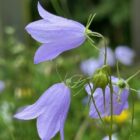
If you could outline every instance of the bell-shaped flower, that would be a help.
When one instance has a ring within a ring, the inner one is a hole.
[[[24,108],[21,112],[17,113],[14,117],[18,119],[24,120],[28,120],[37,118],[37,127],[38,133],[41,139],[42,140],[49,140],[53,138],[56,134],[56,133],[60,131],[61,140],[64,140],[64,125],[67,115],[70,103],[70,89],[63,83],[58,83],[56,84],[55,84],[47,90],[44,93],[35,103]]]
[[[122,64],[127,65],[131,65],[133,62],[135,56],[135,52],[130,48],[126,46],[118,46],[115,50],[115,55],[117,60],[119,60]]]
[[[94,93],[93,96],[93,98],[95,102],[96,108],[94,105],[92,101],[93,100],[91,100],[89,116],[92,118],[99,118],[99,117],[98,113],[99,112],[101,117],[111,116],[111,102],[110,95],[111,97],[110,88],[108,85],[105,90],[105,97],[101,88],[97,88]],[[119,93],[120,89],[117,85],[113,85],[113,99],[112,103],[114,104],[112,104],[113,110],[113,115],[119,115],[124,109],[128,108],[128,103],[127,98],[128,100],[129,90],[126,88],[122,89],[121,94],[120,91]],[[91,96],[91,91],[89,85],[87,85],[85,89],[89,96]],[[117,78],[113,77],[112,76],[112,80],[113,84],[117,84],[118,80]],[[91,84],[92,89],[93,88],[93,84]],[[98,111],[97,113],[96,106],[98,110]]]
[[[36,52],[34,58],[34,63],[36,63],[36,64],[44,61],[51,60],[55,58],[60,54],[68,50],[73,49],[81,45],[85,40],[86,39],[85,34],[85,27],[81,24],[75,21],[61,17],[54,15],[48,12],[38,3],[38,11],[40,15],[43,19],[30,23],[26,28],[27,31],[33,38],[41,43],[43,43],[43,45],[39,47],[39,48]]]

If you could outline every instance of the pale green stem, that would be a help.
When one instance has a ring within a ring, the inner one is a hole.
[[[101,50],[95,46],[93,40],[88,36],[87,35],[88,40],[93,47],[99,51]]]
[[[93,96],[95,90],[92,90],[92,88],[90,84],[91,83],[88,84],[90,88],[91,94],[90,98],[91,98],[94,106],[99,117],[103,125],[104,127],[105,125],[105,124],[103,120],[97,107],[94,99]]]
[[[119,62],[117,60],[117,74],[119,79],[121,79],[119,68]]]
[[[106,41],[103,35],[97,32],[91,32],[89,31],[88,33],[89,35],[102,38],[104,41],[105,48],[104,57],[104,65],[108,64],[107,63],[107,50]]]
[[[111,76],[109,76],[109,80],[110,92],[110,101],[111,107],[110,112],[111,110],[111,116],[110,129],[109,140],[112,140],[112,136],[113,122],[113,88],[112,83]]]
[[[90,15],[90,16],[86,26],[86,30],[90,28],[89,27],[91,24],[93,20],[96,15],[97,14],[94,14]]]
[[[130,88],[130,90],[137,93],[140,92],[140,91],[136,90],[132,88]]]
[[[126,80],[127,83],[135,77],[140,73],[140,70],[138,71],[133,75]]]

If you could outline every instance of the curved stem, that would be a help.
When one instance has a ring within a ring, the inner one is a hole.
[[[108,64],[107,63],[107,50],[106,41],[103,35],[97,32],[88,31],[88,33],[89,35],[102,38],[104,41],[105,48],[104,57],[104,65]],[[87,34],[87,36],[88,36],[88,35]]]
[[[89,85],[91,93],[91,96],[90,97],[93,103],[97,113],[103,125],[105,125],[104,121],[103,120],[97,107],[95,101],[93,97],[93,94],[95,90],[93,90],[89,82],[88,86]]]

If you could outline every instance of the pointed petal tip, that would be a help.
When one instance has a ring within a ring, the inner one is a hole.
[[[22,120],[23,119],[21,115],[19,114],[21,113],[17,113],[12,117],[15,119],[21,119]]]
[[[30,30],[29,32],[30,28],[30,22],[29,24],[25,26],[26,33],[27,31],[30,35]]]

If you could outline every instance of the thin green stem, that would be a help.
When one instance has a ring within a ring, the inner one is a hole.
[[[120,80],[121,78],[119,68],[119,62],[117,60],[117,75]]]
[[[90,32],[89,30],[88,35],[89,35],[102,38],[104,41],[105,48],[104,57],[104,65],[108,64],[107,63],[107,50],[106,41],[103,35],[97,32],[91,32],[93,31]]]
[[[129,89],[134,92],[139,93],[140,91],[136,90],[132,88]]]
[[[140,73],[140,70],[138,71],[133,75],[129,77],[126,81],[127,83],[135,77]]]
[[[87,37],[89,42],[96,50],[100,51],[100,49],[95,46],[93,41],[88,35]]]
[[[109,140],[112,140],[112,133],[113,129],[112,131],[113,127],[113,88],[112,83],[111,76],[109,76],[109,80],[110,92],[110,102],[111,106],[110,110],[111,112],[111,116],[110,129]]]
[[[92,101],[98,115],[103,125],[105,126],[105,124],[102,118],[98,109],[96,105],[96,103],[93,97],[94,91],[96,90],[93,90],[89,82],[88,86],[89,85],[91,93],[91,96],[90,97]]]
[[[104,121],[103,120],[97,107],[94,99],[92,95],[91,94],[92,97],[91,98],[95,108],[100,119],[103,125],[105,125]]]
[[[96,15],[97,14],[91,14],[89,17],[86,27],[86,30],[90,28],[89,27],[91,24],[93,20]]]

